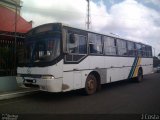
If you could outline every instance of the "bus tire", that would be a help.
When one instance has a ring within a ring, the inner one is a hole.
[[[136,78],[137,83],[138,82],[142,82],[143,78],[143,72],[142,68],[139,68],[137,77]]]
[[[98,87],[97,82],[97,81],[95,76],[91,74],[89,74],[86,80],[85,87],[85,94],[87,95],[91,95],[95,93],[97,89],[97,85]]]

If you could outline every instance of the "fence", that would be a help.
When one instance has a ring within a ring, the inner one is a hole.
[[[24,34],[17,34],[16,38],[16,45],[15,43],[15,37],[13,33],[5,32],[0,32],[0,76],[9,76],[16,75],[16,69],[17,63],[16,61],[17,55],[16,53],[16,57],[15,59],[15,54],[16,52],[14,51],[18,49],[16,49],[15,48],[15,44],[16,46],[16,48],[19,48],[18,47],[23,45],[24,43]]]

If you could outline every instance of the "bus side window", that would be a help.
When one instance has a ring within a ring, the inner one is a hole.
[[[104,53],[102,52],[102,48],[103,44],[102,43],[102,39],[101,35],[90,33],[88,34],[89,42],[89,52],[92,54],[100,54]]]
[[[76,34],[69,34],[67,45],[67,50],[68,48],[69,53],[84,54],[87,54],[87,40],[85,36]]]
[[[74,44],[76,41],[75,34],[70,34],[69,37],[69,43]]]
[[[85,36],[80,35],[78,36],[79,42],[79,54],[87,54],[87,40]]]
[[[71,33],[69,33],[67,39],[67,49],[69,53],[77,53],[78,51],[78,42],[75,34]]]
[[[104,36],[103,38],[104,40],[104,54],[107,55],[116,55],[116,48],[115,39],[111,37]]]
[[[152,57],[152,48],[150,46],[146,46],[146,56],[148,57]]]
[[[135,49],[134,42],[132,42],[128,41],[128,55],[131,56],[135,56]]]
[[[138,43],[136,43],[136,50],[137,56],[142,56],[142,45]]]
[[[152,47],[149,46],[149,57],[152,57]]]
[[[142,56],[145,57],[146,57],[146,49],[145,45],[142,45]]]
[[[120,55],[124,56],[127,56],[128,52],[127,54],[127,42],[125,40],[117,39],[117,49],[118,55],[122,56]]]
[[[65,61],[68,62],[75,62],[75,63],[79,61],[84,58],[87,54],[87,37],[83,35],[76,34],[72,35],[73,34],[68,34],[67,41],[67,51],[70,53],[65,56]]]

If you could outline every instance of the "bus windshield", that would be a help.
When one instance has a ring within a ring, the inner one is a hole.
[[[60,33],[52,33],[54,34],[49,34],[35,35],[34,37],[30,37],[26,38],[25,47],[26,47],[25,50],[25,56],[18,56],[24,59],[22,61],[22,59],[18,62],[21,63],[34,63],[45,62],[49,62],[57,58],[60,54]]]

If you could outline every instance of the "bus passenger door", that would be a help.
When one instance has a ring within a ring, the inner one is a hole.
[[[64,59],[66,65],[70,67],[67,67],[70,69],[67,69],[73,73],[72,79],[73,77],[73,83],[72,85],[73,89],[77,89],[82,88],[82,80],[81,82],[82,78],[81,79],[82,75],[82,71],[81,71],[83,67],[83,64],[82,63],[85,58],[86,56],[87,58],[87,42],[88,44],[87,39],[87,33],[83,31],[77,31],[76,29],[76,31],[72,29],[68,29],[67,31],[66,29],[66,45],[64,47],[64,52],[65,50],[67,54],[65,54]]]

